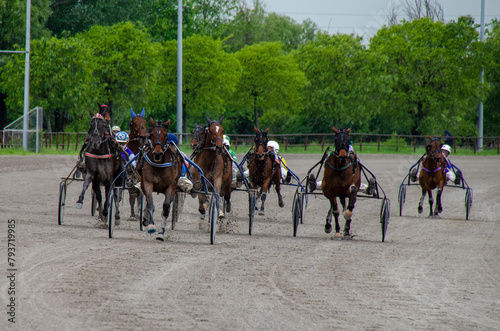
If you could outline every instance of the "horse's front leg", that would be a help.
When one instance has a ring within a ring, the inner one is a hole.
[[[266,178],[263,182],[262,188],[261,191],[262,192],[261,197],[261,207],[259,213],[259,215],[265,215],[265,202],[267,197],[267,193],[269,190],[271,180],[270,178]]]
[[[155,228],[153,216],[155,208],[154,206],[154,202],[152,194],[153,192],[153,184],[151,183],[147,183],[143,182],[143,191],[146,198],[147,204],[147,213],[149,221],[149,223],[146,227],[148,234],[152,234],[156,232],[156,228]]]
[[[273,182],[274,182],[276,189],[276,190],[278,197],[278,203],[279,207],[283,208],[285,204],[284,203],[283,198],[280,192],[281,178],[281,174],[282,173],[278,172],[277,173]]]
[[[129,201],[131,213],[130,214],[129,221],[133,221],[137,219],[135,212],[135,202],[136,198],[131,195],[130,194],[130,189],[129,192]]]
[[[433,207],[434,201],[432,193],[432,190],[429,190],[429,196],[428,200],[430,209],[430,212],[429,217],[432,217],[433,215]]]
[[[350,228],[352,213],[355,206],[357,190],[357,188],[355,185],[351,185],[349,189],[349,202],[347,208],[344,212],[345,223],[344,232],[344,238],[347,239],[353,238],[352,237],[350,233]]]
[[[441,195],[442,197],[443,188],[439,187],[437,190],[436,197],[436,204],[434,214],[434,216],[439,216],[437,215],[443,211],[443,210],[441,202]]]
[[[81,209],[83,205],[84,196],[86,191],[88,188],[88,187],[93,180],[94,179],[94,175],[91,171],[87,171],[83,185],[83,188],[79,197],[79,198],[76,203],[76,207],[77,209]]]
[[[418,208],[418,212],[419,214],[423,212],[423,204],[425,197],[427,193],[427,190],[423,188],[422,189],[422,195],[419,202]]]
[[[165,198],[163,204],[162,216],[163,218],[162,226],[156,237],[157,240],[164,241],[165,239],[165,235],[167,220],[170,210],[170,206],[172,202],[175,195],[176,185],[171,185],[165,192]]]

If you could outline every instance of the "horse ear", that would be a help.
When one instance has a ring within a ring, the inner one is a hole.
[[[99,110],[101,108],[101,104],[97,103]]]
[[[429,135],[426,136],[431,140],[432,140],[432,137]]]
[[[140,114],[144,119],[145,115],[145,108],[142,108],[141,114]]]
[[[270,128],[269,126],[265,131],[267,134],[269,132]]]
[[[349,135],[351,131],[351,130],[349,127],[346,131]]]
[[[210,126],[211,121],[209,117],[207,115],[206,118],[208,126]]]
[[[165,128],[169,128],[168,127],[171,123],[171,119],[168,120],[168,121],[162,124]]]
[[[150,117],[149,122],[152,127],[155,127],[156,126],[156,122],[154,121],[152,117]]]
[[[130,111],[132,119],[133,119],[137,116],[136,115],[133,110],[134,109],[130,108]]]
[[[224,118],[224,115],[222,115],[218,121],[219,125],[220,123],[221,125]]]
[[[340,131],[333,126],[332,127],[332,131],[335,133],[338,133]]]
[[[441,139],[442,135],[439,135],[438,138]]]
[[[91,109],[89,109],[89,113],[91,117],[92,118],[93,118],[94,114]]]
[[[255,133],[259,133],[259,131],[254,125],[254,129]]]

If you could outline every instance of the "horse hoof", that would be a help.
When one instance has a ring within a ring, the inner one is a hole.
[[[120,218],[116,218],[115,221],[115,226],[117,226],[121,224],[121,222]]]
[[[136,216],[131,216],[126,220],[129,221],[134,222],[138,220]]]
[[[223,211],[221,210],[219,213],[218,218],[219,216],[219,219],[225,218],[225,215]]]
[[[76,205],[77,210],[78,209],[82,209],[83,203],[81,203],[77,202]]]
[[[332,240],[340,240],[342,239],[342,235],[341,234],[337,232],[338,233],[336,233],[332,236]]]
[[[423,211],[423,208],[422,207],[418,207],[418,212],[420,215]]]
[[[265,215],[265,214],[264,210],[260,210],[258,213],[258,215]]]
[[[151,234],[155,233],[156,231],[156,229],[154,225],[153,224],[149,224],[146,228],[148,233]]]
[[[205,228],[205,224],[204,219],[201,219],[199,222],[199,228],[200,230],[204,230]]]
[[[344,234],[344,237],[343,235],[342,240],[352,240],[353,236],[349,234]]]
[[[345,220],[350,220],[352,216],[352,211],[351,211],[347,209],[346,211],[345,209],[344,215],[343,213]]]
[[[164,233],[158,233],[156,237],[156,240],[161,241],[163,242],[165,239]]]
[[[332,228],[331,224],[326,224],[325,227],[325,232],[328,234],[332,232]]]
[[[285,205],[286,204],[282,201],[279,202],[279,207],[283,208]]]

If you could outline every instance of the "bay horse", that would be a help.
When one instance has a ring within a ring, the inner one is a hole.
[[[99,216],[101,221],[106,222],[108,211],[108,199],[112,183],[115,179],[123,171],[123,164],[121,158],[121,149],[114,140],[109,129],[109,121],[105,119],[100,113],[92,116],[90,128],[87,136],[88,144],[84,154],[86,168],[86,172],[82,191],[76,204],[77,209],[82,208],[85,193],[91,182],[92,188],[95,193],[96,199],[98,203]],[[116,201],[115,225],[120,225],[120,218],[118,206],[118,198]],[[100,188],[100,184],[104,185],[106,197],[104,206],[101,205],[102,197]],[[123,184],[120,175],[115,182],[118,187]]]
[[[261,215],[265,215],[265,202],[272,183],[274,183],[278,198],[278,204],[282,209],[284,206],[284,202],[280,192],[281,168],[280,164],[275,159],[275,155],[267,150],[268,137],[269,127],[265,130],[260,130],[255,127],[254,128],[256,135],[254,139],[255,145],[255,151],[249,156],[248,164],[250,183],[254,189],[260,188],[258,196],[260,196],[261,202],[259,213]]]
[[[443,210],[441,203],[441,198],[446,176],[447,161],[443,156],[441,152],[441,146],[443,145],[440,140],[442,136],[434,137],[428,136],[430,141],[426,148],[426,154],[422,161],[422,169],[419,174],[419,183],[422,189],[422,196],[419,202],[418,213],[423,213],[423,202],[427,192],[429,195],[428,202],[429,200],[430,212],[429,217],[436,216]],[[436,205],[433,213],[433,202],[432,190],[437,189],[436,198]]]
[[[205,177],[212,185],[214,190],[219,196],[224,197],[226,205],[226,210],[219,209],[219,217],[224,218],[224,212],[230,212],[231,208],[230,199],[231,195],[232,169],[231,160],[223,146],[223,134],[224,130],[222,126],[223,116],[218,120],[212,120],[207,116],[207,128],[203,130],[201,126],[195,127],[195,132],[193,132],[192,146],[198,146],[192,154],[191,158],[201,169]],[[208,204],[206,194],[198,194],[199,202],[199,210],[201,218],[204,219]],[[197,169],[192,167],[192,175],[195,181],[196,186],[199,186],[198,182],[201,180],[201,176]],[[199,144],[193,143],[195,137]]]
[[[136,114],[131,107],[130,111],[131,115],[129,141],[126,146],[136,155],[141,152],[141,150],[147,141],[148,137],[147,126],[145,118],[145,109],[143,108],[140,114]],[[135,201],[141,194],[137,188],[131,187],[129,189],[129,201],[131,213],[129,219],[131,222],[137,219],[135,212]],[[136,168],[136,172],[140,175],[140,167]]]
[[[335,219],[335,233],[332,239],[351,239],[350,227],[352,214],[355,207],[356,197],[361,181],[361,169],[357,157],[353,152],[349,153],[350,136],[350,129],[345,130],[341,129],[339,130],[332,126],[332,130],[335,134],[335,148],[325,161],[324,175],[321,186],[324,196],[330,200],[330,208],[326,217],[325,232],[332,233],[332,213]],[[342,206],[345,220],[345,224],[343,236],[340,234],[339,215],[340,214],[337,203],[337,196]],[[346,207],[346,197],[348,197],[348,204]]]
[[[99,114],[104,117],[105,120],[111,121],[111,111],[110,107],[105,104],[101,104],[97,103],[99,108]]]
[[[156,240],[164,241],[164,237],[167,219],[170,211],[170,206],[175,196],[178,181],[181,175],[183,160],[176,147],[172,146],[167,140],[168,133],[167,129],[171,122],[170,118],[167,122],[162,123],[161,121],[156,122],[150,117],[149,122],[152,128],[150,129],[149,138],[144,154],[145,161],[142,166],[142,171],[141,188],[146,198],[149,223],[146,228],[150,234],[157,232],[154,222],[153,216],[155,208],[153,198],[153,193],[163,193],[165,197],[164,199],[162,212],[163,222],[161,228],[157,234]]]
[[[191,144],[191,149],[193,150],[193,154],[191,155],[191,159],[202,150],[205,144],[206,136],[207,126],[195,123],[195,126],[192,135]]]

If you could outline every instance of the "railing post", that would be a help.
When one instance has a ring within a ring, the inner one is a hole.
[[[67,151],[69,151],[69,149],[71,137],[70,133],[67,133]]]
[[[240,137],[236,136],[235,143],[235,152],[237,150],[238,144],[238,138]]]
[[[76,133],[76,138],[75,147],[75,151],[77,151],[79,139],[79,133]]]
[[[289,137],[286,137],[285,142],[285,151],[287,151],[287,149],[289,142]]]
[[[475,137],[473,140],[473,144],[474,154],[476,154],[476,146],[477,140]]]
[[[305,139],[305,150],[307,150],[308,140],[308,136],[306,136]]]
[[[48,141],[48,137],[47,139],[48,134],[49,133],[45,134],[44,135],[45,147],[47,150],[48,147],[47,145]]]
[[[325,135],[322,136],[322,141],[321,146],[322,148],[321,149],[323,153],[324,150],[324,145],[325,139]]]
[[[378,136],[378,151],[380,151],[380,146],[381,138],[382,137]]]
[[[362,139],[363,137],[364,136],[360,135],[360,149],[359,149],[361,153],[362,149]]]
[[[415,136],[413,139],[414,150],[414,154],[416,152],[416,148],[417,140]]]
[[[497,154],[500,154],[500,138],[497,138]]]
[[[56,133],[56,150],[58,150],[59,142],[59,133]]]

